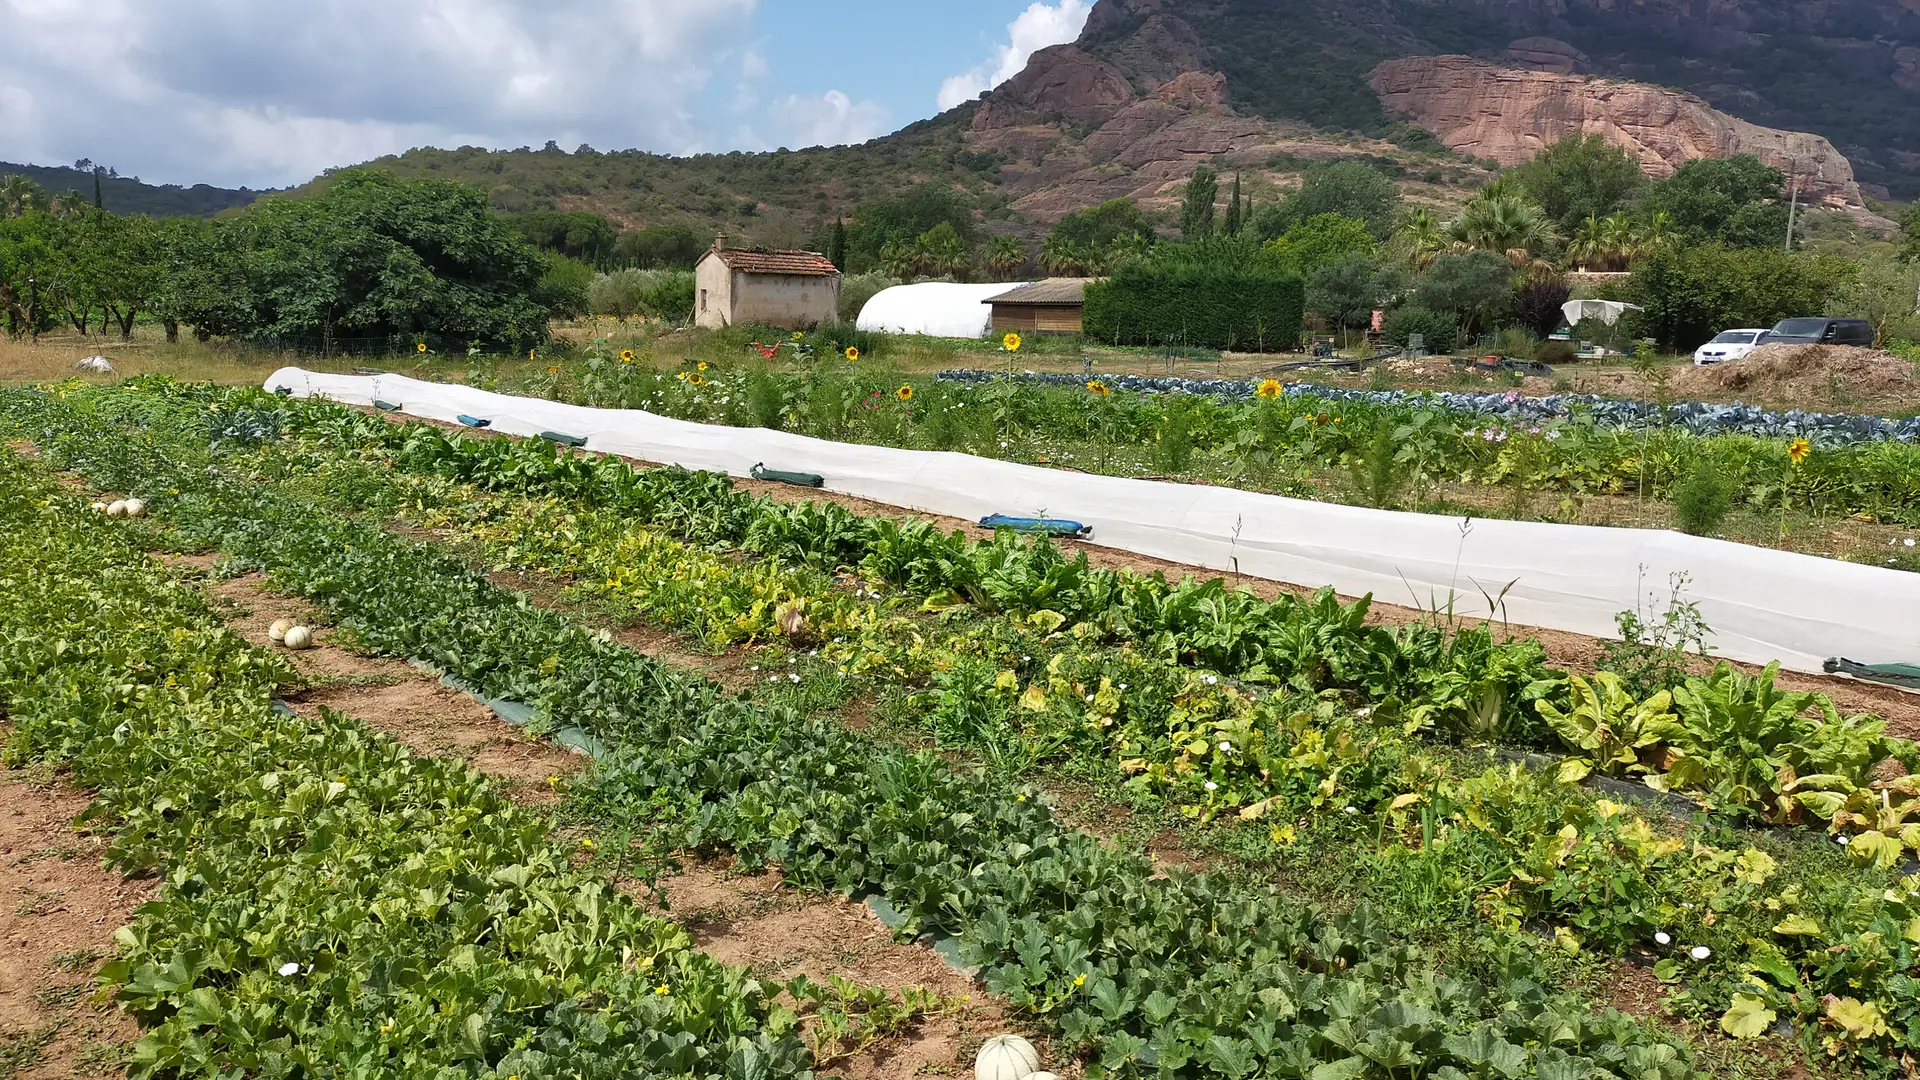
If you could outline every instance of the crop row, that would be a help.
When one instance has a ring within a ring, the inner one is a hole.
[[[358,459],[335,450],[293,451],[271,465],[317,499],[337,490],[367,505],[412,506],[416,522],[450,529],[490,564],[573,574],[576,591],[718,643],[816,633],[826,662],[921,688],[930,726],[992,751],[1011,740],[1070,754],[1092,771],[1130,768],[1202,817],[1233,810],[1271,824],[1273,843],[1290,843],[1296,825],[1333,829],[1352,811],[1365,815],[1351,837],[1390,837],[1370,867],[1382,879],[1462,880],[1458,898],[1498,927],[1558,923],[1566,945],[1655,949],[1657,936],[1707,949],[1727,981],[1696,996],[1725,1010],[1736,1027],[1778,1007],[1832,1033],[1836,1048],[1885,1038],[1878,1025],[1910,1016],[1908,946],[1878,947],[1905,934],[1911,897],[1887,892],[1879,844],[1899,828],[1863,813],[1853,851],[1869,865],[1856,874],[1778,866],[1765,852],[1705,832],[1677,838],[1623,807],[1575,797],[1549,774],[1466,768],[1405,738],[1403,712],[1373,711],[1364,723],[1350,710],[1269,687],[1234,687],[1151,651],[1108,647],[1109,636],[1043,609],[961,628],[910,621],[830,586],[820,572],[780,572],[774,564],[804,558],[798,531],[754,516],[826,512],[745,499],[714,478],[558,457],[540,448],[449,439],[422,427],[398,428],[329,406],[313,406],[295,423],[360,450],[398,448]],[[1692,727],[1599,681],[1564,681],[1550,728],[1576,746],[1595,731],[1625,730],[1636,752],[1654,748],[1622,720],[1671,725],[1668,774],[1713,776],[1723,804],[1780,812],[1779,791],[1741,793],[1741,784],[1772,784],[1782,766],[1840,770],[1858,787],[1889,746],[1873,722],[1801,719],[1812,697],[1776,694],[1767,682],[1723,674],[1679,687]],[[630,521],[640,508],[712,544],[731,534],[781,558],[745,563],[690,549]],[[570,490],[572,506],[405,481],[408,466],[519,490]],[[1526,716],[1533,702],[1452,689],[1481,726],[1443,731],[1452,738],[1513,734],[1495,723],[1504,707]],[[1537,647],[1500,646],[1512,687],[1542,683]],[[1696,981],[1709,970],[1674,946],[1661,970]],[[1362,629],[1340,606],[1321,599],[1323,624]],[[1910,792],[1884,787],[1868,796],[1904,813]],[[1619,747],[1594,743],[1592,758],[1619,769]],[[1863,999],[1870,1018],[1855,1031],[1842,1021]],[[1494,648],[1484,632],[1464,635],[1470,649]],[[1737,973],[1766,972],[1754,985]]]
[[[597,766],[593,791],[606,807],[680,830],[690,844],[728,846],[748,860],[778,863],[796,883],[858,895],[881,892],[920,929],[953,933],[995,991],[1051,1022],[1102,1076],[1352,1077],[1413,1073],[1458,1076],[1576,1075],[1679,1076],[1688,1072],[1683,1052],[1616,1013],[1599,1013],[1520,978],[1490,988],[1435,975],[1414,949],[1385,940],[1367,913],[1325,919],[1268,889],[1237,886],[1213,876],[1166,872],[1061,826],[1042,802],[994,775],[960,775],[935,754],[900,752],[827,722],[728,697],[494,587],[461,563],[242,476],[166,433],[165,408],[146,407],[147,437],[41,398],[21,410],[48,450],[107,487],[166,486],[154,505],[185,536],[203,538],[271,571],[279,585],[323,603],[333,617],[376,650],[434,662],[491,694],[534,703],[539,719],[585,726],[612,750]]]
[[[1675,426],[1700,436],[1736,435],[1780,439],[1806,437],[1828,446],[1884,441],[1920,442],[1920,417],[1892,418],[1871,414],[1768,410],[1761,407],[1689,401],[1667,404],[1572,393],[1526,396],[1497,391],[1417,391],[1354,389],[1299,382],[1286,386],[1287,395],[1332,402],[1356,402],[1382,406],[1427,405],[1466,416],[1536,423],[1585,415],[1601,425],[1631,429]],[[1194,394],[1232,401],[1253,399],[1259,381],[1116,375],[1100,377],[1115,390],[1152,394]],[[1004,379],[1072,389],[1084,388],[1086,377],[1028,372],[1015,374],[968,369],[941,371],[937,379],[978,386]]]
[[[294,675],[287,665],[220,627],[197,592],[173,581],[144,557],[140,533],[96,514],[22,458],[0,450],[0,709],[10,718],[7,761],[54,760],[97,796],[87,815],[117,829],[107,860],[117,870],[158,875],[159,893],[116,938],[118,954],[101,976],[148,1031],[135,1048],[131,1076],[388,1077],[809,1077],[813,1073],[790,1014],[770,1007],[761,985],[693,950],[685,932],[635,906],[548,841],[543,823],[457,763],[411,756],[402,746],[334,713],[307,722],[274,712],[270,694]]]
[[[284,450],[312,496],[374,480],[358,496],[459,541],[485,564],[570,578],[570,594],[722,644],[763,638],[808,648],[842,673],[914,691],[922,723],[1001,762],[1051,754],[1096,777],[1127,769],[1201,819],[1224,813],[1252,821],[1282,848],[1315,829],[1326,843],[1377,847],[1367,868],[1387,900],[1399,889],[1451,894],[1398,906],[1475,912],[1494,927],[1557,926],[1563,947],[1652,951],[1664,977],[1694,984],[1691,1001],[1723,1011],[1727,1029],[1753,1035],[1783,1012],[1799,1017],[1837,1052],[1878,1041],[1912,1014],[1910,944],[1883,945],[1907,934],[1915,898],[1888,873],[1913,793],[1898,782],[1882,782],[1842,825],[1855,866],[1793,846],[1779,858],[1714,828],[1676,832],[1620,805],[1577,795],[1550,770],[1488,769],[1407,737],[1406,717],[1424,709],[1355,710],[1276,687],[1235,686],[1043,611],[969,620],[906,618],[893,605],[832,587],[824,574],[692,549],[618,510],[495,494],[407,474],[404,455],[356,456],[322,448]],[[1644,699],[1624,694],[1611,677],[1571,678],[1536,701],[1452,690],[1479,719],[1437,734],[1477,739],[1527,730],[1498,720],[1503,706],[1522,716],[1544,700],[1552,720],[1533,723],[1581,757],[1563,775],[1666,758],[1665,775],[1712,789],[1718,803],[1788,821],[1829,788],[1866,788],[1872,767],[1892,748],[1876,720],[1837,718],[1817,695],[1793,695],[1727,670],[1678,685],[1678,715],[1666,691]],[[1520,645],[1501,650],[1513,685],[1540,685],[1538,649]],[[711,495],[715,481],[661,471],[642,475]],[[1483,631],[1450,640],[1453,651],[1492,648]],[[661,519],[714,521],[694,500]],[[513,488],[539,488],[532,465],[515,469]],[[1796,770],[1813,783],[1789,794],[1776,786]],[[1326,625],[1346,610],[1322,597]],[[780,535],[791,546],[791,532],[748,527],[747,535]],[[395,445],[418,447],[419,430]]]
[[[591,406],[636,408],[691,421],[788,430],[829,439],[917,449],[959,450],[992,458],[1051,461],[1115,475],[1199,477],[1309,498],[1327,498],[1326,474],[1344,473],[1384,448],[1395,490],[1366,493],[1373,502],[1428,498],[1443,482],[1505,487],[1519,496],[1551,491],[1572,498],[1630,493],[1665,498],[1696,468],[1711,468],[1746,507],[1777,512],[1789,507],[1837,516],[1863,515],[1889,523],[1920,525],[1920,446],[1911,441],[1850,439],[1816,431],[1810,457],[1795,461],[1788,440],[1676,423],[1634,429],[1584,407],[1546,417],[1519,395],[1461,410],[1436,397],[1371,391],[1290,393],[1228,401],[1200,394],[1120,393],[1105,379],[1071,379],[1066,387],[1004,379],[982,383],[934,382],[905,387],[879,385],[823,372],[797,377],[754,370],[686,376],[591,360],[579,374],[528,390]],[[1681,408],[1681,417],[1733,406]]]

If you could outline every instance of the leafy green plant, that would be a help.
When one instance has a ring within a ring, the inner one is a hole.
[[[1586,758],[1564,763],[1559,775],[1568,782],[1577,781],[1596,771],[1612,776],[1649,772],[1650,765],[1642,759],[1642,751],[1659,744],[1670,732],[1674,719],[1670,709],[1673,697],[1665,690],[1644,701],[1636,700],[1619,676],[1609,672],[1598,672],[1590,679],[1576,674],[1568,677],[1569,706],[1564,710],[1550,700],[1540,700],[1536,707],[1548,726],[1571,747],[1588,752]]]
[[[1710,456],[1702,455],[1696,458],[1684,477],[1673,489],[1672,498],[1677,518],[1683,531],[1696,536],[1709,536],[1718,528],[1732,508],[1736,488],[1725,475],[1721,467]]]
[[[1690,655],[1703,657],[1710,651],[1707,642],[1712,633],[1696,602],[1683,599],[1690,579],[1684,572],[1671,576],[1667,602],[1655,620],[1642,608],[1618,613],[1615,620],[1621,639],[1604,643],[1597,668],[1620,676],[1626,689],[1636,695],[1649,695],[1684,682],[1691,668]]]

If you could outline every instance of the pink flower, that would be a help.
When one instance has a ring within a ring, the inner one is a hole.
[[[1512,404],[1517,404],[1520,400],[1522,396],[1519,390],[1509,390],[1505,396],[1507,403]]]

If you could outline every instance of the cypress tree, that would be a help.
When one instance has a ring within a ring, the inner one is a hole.
[[[1245,220],[1242,209],[1242,184],[1241,175],[1236,172],[1225,222],[1224,232],[1230,236],[1237,236],[1241,232]]]
[[[847,254],[847,238],[843,219],[837,217],[829,242],[827,256],[836,268],[844,272],[846,268]]]

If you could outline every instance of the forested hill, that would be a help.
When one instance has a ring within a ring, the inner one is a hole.
[[[403,177],[440,177],[473,183],[488,191],[493,207],[504,212],[585,210],[604,215],[622,229],[685,228],[707,238],[719,230],[769,246],[795,246],[809,241],[821,222],[852,213],[856,206],[892,199],[931,180],[966,190],[989,216],[996,207],[995,188],[1002,155],[969,151],[964,141],[971,107],[956,110],[863,145],[756,153],[737,152],[678,158],[636,150],[599,151],[585,146],[568,151],[551,142],[542,150],[491,151],[473,147],[449,150],[422,148],[368,162],[368,166]]]
[[[264,193],[245,189],[224,189],[199,183],[189,188],[176,185],[152,185],[131,177],[104,175],[99,178],[103,208],[118,214],[145,214],[158,217],[181,216],[211,216],[221,211],[250,204]],[[53,197],[70,190],[81,192],[90,205],[93,200],[95,177],[93,172],[67,167],[52,167],[0,162],[0,176],[21,175],[37,184]]]

